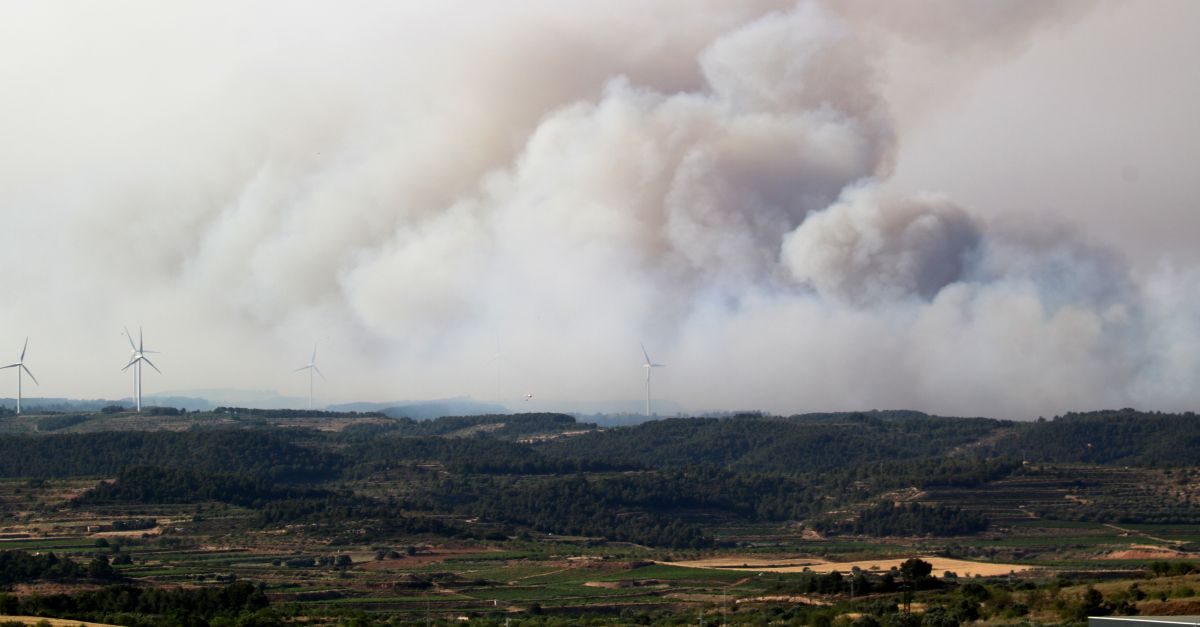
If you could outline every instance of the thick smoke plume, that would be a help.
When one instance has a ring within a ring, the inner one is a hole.
[[[162,381],[147,375],[147,390],[225,387],[303,389],[288,371],[303,364],[314,340],[330,380],[326,398],[383,400],[461,395],[506,401],[531,393],[541,402],[636,398],[641,392],[639,339],[667,369],[656,372],[656,393],[694,409],[760,408],[779,412],[884,407],[1020,417],[1119,404],[1179,410],[1197,402],[1198,308],[1174,296],[1200,287],[1200,273],[1186,264],[1133,268],[1113,242],[1093,242],[1067,219],[1032,222],[974,209],[937,190],[913,194],[890,183],[906,154],[900,108],[913,121],[936,115],[938,93],[952,104],[979,74],[1094,13],[1072,3],[930,2],[892,14],[854,3],[666,1],[584,5],[531,1],[501,9],[458,1],[324,8],[308,5],[105,5],[102,14],[66,17],[44,3],[7,8],[0,34],[0,77],[10,96],[0,128],[0,210],[4,214],[1,328],[14,348],[28,331],[48,396],[117,396],[123,393],[121,324],[145,324],[149,347],[164,350]],[[909,76],[942,81],[917,97],[901,95]],[[957,54],[954,63],[914,73],[913,61]]]

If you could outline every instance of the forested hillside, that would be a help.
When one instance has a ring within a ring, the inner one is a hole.
[[[1081,413],[1070,413],[1053,419],[1021,424],[1014,437],[999,441],[994,449],[997,454],[1020,455],[1031,461],[1063,463],[1068,462],[1148,466],[1180,464],[1200,465],[1200,417],[1193,413],[1175,414],[1141,412],[1129,409]]]
[[[489,415],[417,421],[362,414],[317,413],[332,420],[350,421],[340,431],[271,427],[260,420],[312,419],[310,412],[270,412],[221,408],[218,413],[253,419],[243,426],[207,427],[202,414],[190,432],[139,431],[0,436],[0,477],[115,477],[78,498],[77,505],[216,502],[257,510],[259,524],[270,526],[302,522],[335,526],[353,520],[367,533],[382,536],[402,528],[461,537],[529,531],[595,537],[682,548],[712,545],[712,524],[802,522],[827,533],[867,535],[950,535],[976,532],[987,527],[991,516],[972,502],[972,495],[1009,481],[1043,482],[1048,469],[1021,463],[1058,464],[1055,476],[1073,476],[1070,464],[1114,465],[1114,474],[1080,473],[1078,502],[1062,501],[1061,493],[1036,510],[1048,518],[1092,520],[1098,515],[1078,503],[1118,503],[1124,465],[1198,464],[1200,429],[1193,415],[1140,414],[1131,410],[1070,415],[1034,423],[929,416],[915,412],[877,412],[662,420],[603,430],[561,414]],[[1148,522],[1200,519],[1195,502],[1168,490],[1153,498],[1162,505],[1145,511]],[[402,481],[405,489],[391,494],[356,493],[351,485]],[[1139,515],[1119,506],[1104,505],[1112,520],[1137,523]],[[935,490],[922,504],[920,496],[892,497],[911,490]],[[478,520],[474,528],[457,521]]]
[[[565,458],[598,457],[659,467],[674,467],[700,464],[734,469],[791,473],[826,471],[844,466],[857,466],[892,460],[905,460],[945,455],[957,447],[979,440],[1000,430],[1012,428],[1012,423],[978,418],[945,418],[905,412],[896,417],[886,412],[870,413],[822,414],[786,418],[749,416],[720,419],[669,419],[555,440],[541,448],[546,454]]]

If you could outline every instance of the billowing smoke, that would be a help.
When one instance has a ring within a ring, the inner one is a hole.
[[[871,191],[850,189],[842,201],[813,215],[791,233],[783,249],[783,261],[796,279],[811,282],[821,295],[857,304],[910,297],[931,299],[945,287],[962,279],[972,259],[976,257],[981,238],[981,227],[962,209],[939,200],[911,199],[881,202]]]
[[[112,367],[122,356],[121,325],[143,323],[170,376],[146,379],[147,390],[223,387],[302,389],[289,375],[318,340],[331,398],[380,400],[460,395],[509,400],[532,392],[540,402],[636,398],[641,392],[639,339],[669,368],[656,373],[657,394],[694,409],[761,408],[779,412],[881,407],[1020,417],[1113,405],[1179,409],[1197,402],[1191,383],[1200,373],[1196,307],[1173,297],[1200,284],[1200,273],[1189,267],[1132,268],[1112,243],[1094,243],[1065,220],[1032,221],[976,211],[944,193],[907,193],[890,182],[904,162],[905,138],[892,97],[913,59],[962,53],[937,87],[903,101],[915,120],[930,116],[937,92],[953,102],[970,78],[1046,36],[1092,16],[1075,4],[931,3],[891,16],[852,3],[661,1],[587,5],[532,1],[500,9],[453,1],[345,8],[212,6],[186,9],[134,3],[71,24],[44,4],[12,9],[0,32],[0,75],[13,95],[0,126],[0,203],[6,302],[0,322],[14,348],[28,329],[50,396],[118,396],[126,379]]]

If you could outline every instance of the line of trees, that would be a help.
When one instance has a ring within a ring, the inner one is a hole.
[[[282,623],[270,616],[258,615],[270,603],[260,587],[248,582],[236,582],[222,587],[161,589],[140,587],[126,584],[107,586],[98,590],[67,594],[18,596],[0,592],[0,613],[11,615],[30,615],[112,623],[137,627],[169,624],[204,627],[223,619],[222,624],[273,625]]]
[[[114,581],[122,579],[121,575],[112,567],[104,556],[96,556],[86,565],[51,553],[35,554],[19,550],[0,551],[0,585],[38,581],[64,581],[89,580]]]

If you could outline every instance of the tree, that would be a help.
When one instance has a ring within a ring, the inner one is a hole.
[[[904,598],[905,614],[910,614],[913,591],[918,587],[920,583],[927,579],[932,571],[932,564],[916,558],[910,558],[901,564],[900,570],[904,583]]]
[[[1088,617],[1093,616],[1101,616],[1108,615],[1110,612],[1103,602],[1103,595],[1097,590],[1089,586],[1085,592],[1079,604],[1074,607],[1071,618],[1077,621],[1087,621]]]
[[[107,557],[103,555],[96,555],[90,563],[88,567],[88,577],[92,579],[113,579],[119,577],[119,574],[115,572],[111,566]]]
[[[921,581],[928,577],[932,571],[932,565],[918,558],[910,558],[901,564],[900,571],[906,581],[910,581],[914,582]]]

